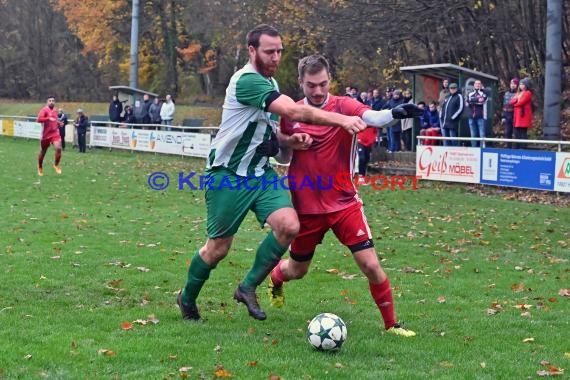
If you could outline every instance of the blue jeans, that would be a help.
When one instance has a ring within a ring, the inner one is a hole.
[[[475,119],[469,118],[469,123],[470,133],[471,137],[479,137],[483,138],[486,137],[485,120],[486,119],[481,118]],[[478,141],[474,140],[471,141],[471,147],[475,147],[479,146]],[[485,145],[484,141],[481,141],[481,147],[485,147]]]
[[[390,128],[389,135],[390,135],[389,144],[389,150],[393,152],[396,152],[401,150],[401,131],[394,131],[394,128]]]
[[[451,129],[443,128],[441,129],[443,137],[457,137],[459,132],[455,129]],[[444,140],[444,146],[458,146],[458,140]]]

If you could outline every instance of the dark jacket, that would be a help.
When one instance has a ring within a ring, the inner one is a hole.
[[[118,100],[114,101],[112,101],[109,106],[109,118],[111,122],[120,122],[121,118],[121,114],[123,111],[123,107],[122,103]]]
[[[478,119],[485,118],[485,110],[486,104],[488,97],[487,93],[483,90],[474,90],[468,94],[466,101],[470,109],[469,117],[474,119]]]
[[[162,104],[160,102],[158,103],[154,103],[154,102],[150,105],[149,110],[150,122],[153,124],[160,124],[162,120],[161,121],[160,113]]]
[[[450,94],[446,98],[442,107],[440,124],[442,128],[458,130],[459,123],[463,110],[463,99],[459,92],[454,93],[456,94]]]
[[[510,89],[504,94],[503,101],[503,105],[501,117],[508,120],[513,121],[513,116],[514,108],[512,104],[511,105],[511,100],[516,93],[516,90],[512,91]]]
[[[402,96],[400,96],[397,100],[393,97],[385,104],[384,109],[392,109],[402,104],[403,104],[404,100]],[[402,132],[401,121],[400,119],[396,124],[394,124],[391,128],[393,132]]]
[[[83,115],[81,115],[76,119],[75,124],[75,125],[77,129],[77,133],[85,134],[89,125],[88,119],[87,116]]]

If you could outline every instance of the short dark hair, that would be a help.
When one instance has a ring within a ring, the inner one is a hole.
[[[246,37],[247,47],[251,46],[257,49],[260,44],[260,37],[263,35],[268,35],[272,37],[281,37],[277,29],[269,25],[265,24],[260,24],[248,32]]]
[[[330,70],[329,64],[327,60],[324,56],[318,54],[314,54],[305,57],[300,60],[298,66],[298,72],[299,78],[303,78],[305,74],[315,74],[321,72],[324,68],[328,74]]]
[[[46,100],[48,100],[52,98],[55,99],[55,96],[53,95],[48,95],[46,98]]]
[[[416,104],[418,105],[424,105],[425,107],[426,103],[423,101],[421,101]]]

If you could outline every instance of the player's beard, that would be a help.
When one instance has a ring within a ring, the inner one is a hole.
[[[52,109],[54,108],[54,104],[52,104],[48,105],[49,108]]]
[[[323,106],[327,98],[326,96],[324,96],[317,98],[311,97],[307,97],[307,100],[309,104],[315,107],[320,108]]]
[[[278,66],[278,64],[267,64],[263,62],[259,56],[255,56],[255,65],[258,71],[264,76],[268,78],[273,77],[275,74],[277,70]]]

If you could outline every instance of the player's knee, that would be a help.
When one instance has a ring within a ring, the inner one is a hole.
[[[276,228],[276,232],[282,239],[280,240],[290,241],[297,236],[299,232],[300,226],[299,222],[297,218],[290,218],[279,225],[277,229]]]

